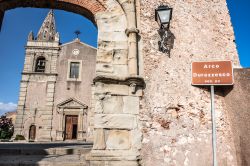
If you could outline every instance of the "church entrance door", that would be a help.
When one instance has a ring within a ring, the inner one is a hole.
[[[65,120],[65,139],[68,140],[77,139],[78,123],[78,116],[76,115],[66,115]]]

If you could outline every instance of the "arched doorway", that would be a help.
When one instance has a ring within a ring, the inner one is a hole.
[[[30,141],[34,141],[36,138],[36,126],[35,125],[31,125],[29,131],[29,139]]]

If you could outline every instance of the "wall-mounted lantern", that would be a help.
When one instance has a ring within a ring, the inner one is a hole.
[[[169,29],[170,21],[172,17],[172,8],[167,7],[169,6],[162,5],[155,9],[155,21],[157,21],[160,27],[159,32],[159,33],[161,37],[161,41],[159,41],[159,50],[164,53],[169,52],[170,50],[170,46],[168,40],[169,40],[169,36],[168,33]]]

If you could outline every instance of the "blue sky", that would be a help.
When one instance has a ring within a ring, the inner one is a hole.
[[[244,67],[250,67],[250,44],[249,40],[250,36],[250,14],[249,10],[250,6],[250,0],[227,0],[229,11],[231,16],[231,20],[233,25],[234,30],[236,39],[237,48],[241,64]]]
[[[31,30],[36,34],[48,12],[48,9],[22,8],[18,8],[16,9],[7,11],[4,18],[2,30],[0,33],[0,55],[1,59],[0,64],[0,115],[4,112],[14,110],[18,99],[19,85],[21,78],[21,73],[23,68],[24,56],[24,47],[27,41],[27,36]],[[250,14],[249,10],[250,6],[250,0],[231,0],[227,0],[230,13],[236,37],[236,43],[242,67],[250,67],[249,51],[250,45],[249,41],[250,33]],[[80,36],[81,41],[93,46],[96,47],[97,43],[97,29],[91,22],[82,16],[68,12],[57,10],[55,12],[57,30],[60,34],[61,43],[72,41],[75,37],[74,31],[79,30],[82,32]]]

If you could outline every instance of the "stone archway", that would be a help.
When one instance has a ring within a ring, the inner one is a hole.
[[[18,7],[24,7],[53,8],[73,12],[84,16],[91,20],[98,28],[98,44],[96,70],[96,78],[93,80],[95,84],[93,91],[91,116],[93,120],[89,123],[93,124],[92,131],[94,145],[90,155],[87,157],[90,161],[90,165],[139,165],[141,141],[142,137],[139,124],[139,99],[142,95],[142,89],[145,87],[143,78],[139,75],[138,50],[138,34],[136,14],[135,0],[111,0],[107,1],[99,0],[42,0],[38,1],[32,0],[0,0],[0,20],[2,20],[5,11],[11,9]],[[25,84],[21,84],[22,91],[25,91]],[[46,130],[51,130],[52,126],[48,126]],[[18,105],[22,105],[22,99]],[[52,106],[48,106],[48,110],[50,110]],[[17,116],[17,121],[20,120]]]

